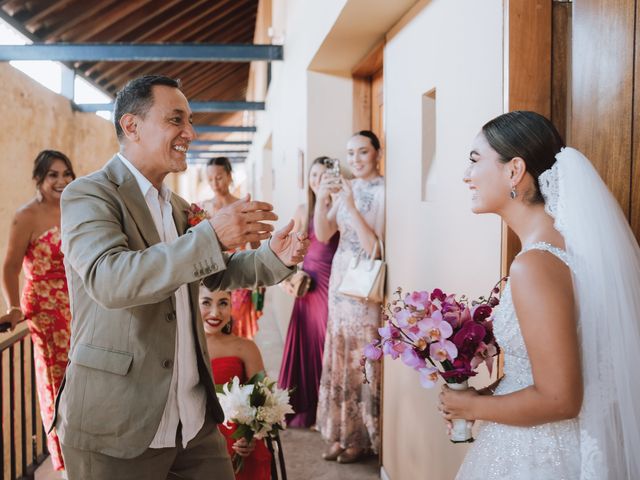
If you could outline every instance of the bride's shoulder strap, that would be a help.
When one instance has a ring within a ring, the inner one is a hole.
[[[519,255],[531,250],[537,250],[546,251],[554,255],[569,267],[570,267],[569,259],[568,255],[565,250],[558,247],[552,245],[546,242],[535,242],[524,247],[518,254]]]

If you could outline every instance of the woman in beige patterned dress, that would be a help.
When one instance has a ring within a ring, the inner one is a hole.
[[[364,346],[376,335],[380,322],[380,304],[338,294],[338,289],[352,257],[362,249],[370,253],[384,232],[384,181],[378,171],[380,144],[376,135],[369,131],[362,131],[355,134],[347,144],[349,164],[355,177],[352,181],[324,174],[319,191],[314,223],[317,239],[327,242],[336,231],[340,231],[340,241],[333,260],[329,289],[329,311],[317,416],[317,428],[330,446],[323,455],[324,460],[336,460],[341,463],[353,463],[370,451],[377,452],[379,444],[379,371],[374,371],[368,384],[363,384],[360,360]],[[334,197],[333,205],[329,207],[330,196]]]

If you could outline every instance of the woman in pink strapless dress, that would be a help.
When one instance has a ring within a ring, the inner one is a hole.
[[[237,376],[243,384],[255,374],[264,370],[263,360],[256,344],[251,340],[232,334],[231,305],[231,293],[223,291],[210,291],[205,287],[201,285],[199,297],[200,312],[204,323],[204,327],[214,380],[215,384],[225,384]],[[230,437],[236,430],[236,425],[230,424],[230,428],[220,423],[219,428],[221,432],[227,439],[227,446],[230,456],[238,454],[244,457],[243,467],[236,475],[236,480],[271,480],[271,455],[264,440],[253,440],[250,444],[243,439],[237,440]]]
[[[70,161],[63,153],[46,149],[38,155],[34,163],[33,177],[37,186],[37,196],[19,209],[16,213],[12,225],[3,268],[2,284],[5,301],[8,307],[7,313],[0,318],[0,324],[8,324],[12,329],[21,321],[26,320],[30,331],[33,344],[36,383],[42,419],[46,430],[51,425],[56,395],[63,378],[68,358],[71,318],[63,258],[60,246],[60,198],[62,191],[75,177]],[[60,471],[65,469],[57,435],[53,430],[47,437],[47,444],[54,468]],[[21,266],[24,271],[25,281],[21,297],[19,291],[19,277]]]

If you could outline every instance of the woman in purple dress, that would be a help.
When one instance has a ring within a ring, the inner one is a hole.
[[[326,244],[317,240],[313,226],[313,215],[317,190],[322,176],[327,169],[328,157],[318,157],[313,162],[309,171],[308,186],[308,205],[301,205],[295,214],[296,231],[307,231],[310,242],[310,246],[302,267],[312,278],[312,287],[306,295],[296,299],[289,325],[284,351],[279,383],[280,388],[295,389],[291,395],[291,403],[296,414],[287,417],[287,424],[292,427],[309,427],[315,425],[319,384],[321,378],[327,318],[328,289],[332,260],[338,244],[339,234],[334,234]]]

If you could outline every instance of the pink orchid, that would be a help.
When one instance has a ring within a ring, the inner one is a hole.
[[[400,327],[407,327],[413,325],[417,322],[417,319],[413,316],[411,311],[406,310],[402,310],[393,314],[395,319]]]
[[[447,322],[443,320],[442,315],[438,310],[429,317],[419,322],[418,325],[422,332],[426,333],[426,337],[431,342],[437,342],[443,339],[449,338],[453,332],[452,326]]]
[[[412,368],[417,369],[421,368],[425,366],[425,360],[418,356],[413,348],[408,348],[404,350],[401,356],[402,361],[408,366]]]
[[[423,367],[418,370],[420,374],[419,377],[422,388],[431,388],[436,385],[438,377],[438,369],[428,366]]]
[[[377,341],[373,341],[366,345],[364,349],[364,356],[368,359],[373,361],[378,360],[383,356],[383,352],[379,345]]]
[[[442,341],[435,342],[430,345],[429,353],[430,357],[437,361],[442,362],[446,360],[453,361],[456,357],[458,353],[458,349],[454,343],[448,340],[440,340]]]
[[[399,330],[394,326],[390,324],[388,324],[384,327],[378,328],[378,332],[382,340],[386,340],[392,338],[399,338],[401,334]]]
[[[394,360],[400,357],[400,355],[406,348],[406,344],[399,342],[391,341],[387,341],[383,343],[382,348],[383,354],[388,355]]]
[[[430,304],[429,297],[429,292],[423,291],[415,291],[410,294],[407,294],[403,302],[407,305],[415,307],[417,309],[425,310]]]

